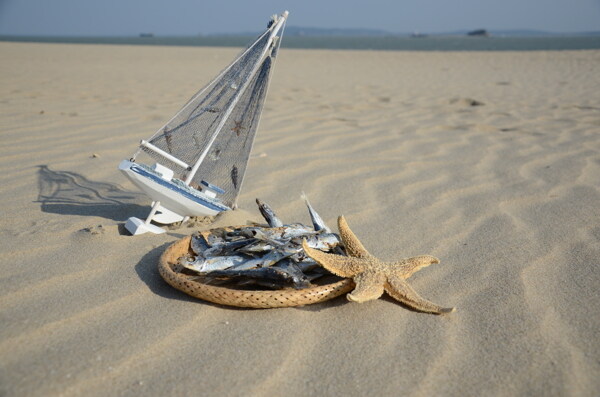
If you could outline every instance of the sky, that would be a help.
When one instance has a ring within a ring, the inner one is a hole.
[[[380,29],[395,33],[418,32],[435,33],[484,28],[491,31],[498,30],[529,29],[561,33],[566,32],[600,31],[600,0],[230,0],[0,0],[0,35],[135,36],[142,32],[151,32],[157,35],[189,35],[261,31],[271,14],[289,10],[288,26],[331,28],[359,28]]]

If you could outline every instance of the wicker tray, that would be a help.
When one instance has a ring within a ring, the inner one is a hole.
[[[350,279],[344,279],[330,284],[320,285],[304,289],[264,290],[243,290],[209,285],[193,280],[193,276],[181,273],[182,267],[176,263],[180,257],[191,252],[190,245],[191,237],[188,236],[170,245],[161,256],[159,262],[159,272],[163,279],[173,287],[191,296],[218,304],[240,307],[257,308],[270,308],[300,306],[329,300],[351,291],[354,287],[354,282]]]

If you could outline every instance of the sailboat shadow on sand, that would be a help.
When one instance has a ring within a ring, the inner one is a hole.
[[[139,193],[125,191],[118,185],[106,182],[92,181],[80,174],[69,171],[59,171],[50,169],[47,165],[38,165],[38,196],[36,202],[41,203],[42,212],[65,215],[96,216],[119,221],[127,220],[127,214],[144,214],[147,210],[147,206],[139,204],[144,196]]]

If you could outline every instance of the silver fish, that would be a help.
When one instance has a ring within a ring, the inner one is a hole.
[[[289,276],[294,288],[299,289],[306,288],[311,285],[310,281],[306,275],[302,271],[296,263],[289,259],[285,259],[277,264],[276,269],[279,269],[285,273]]]
[[[240,248],[234,252],[252,256],[258,256],[273,252],[277,252],[292,257],[295,261],[300,262],[308,258],[303,250],[301,245],[303,240],[306,239],[309,247],[322,250],[328,252],[333,251],[335,247],[339,246],[340,242],[339,237],[335,234],[320,234],[311,235],[304,237],[297,237],[287,241],[283,240],[275,240],[277,241],[256,239],[256,241]]]
[[[331,275],[332,274],[325,269],[321,267],[314,267],[316,268],[312,269],[306,273],[307,278],[308,278],[311,282],[319,278],[327,275]]]
[[[296,244],[301,245],[304,238],[307,242],[307,245],[311,248],[317,249],[325,251],[331,251],[337,246],[341,243],[340,239],[337,234],[331,233],[320,233],[315,235],[299,238],[301,237],[294,238],[290,241]]]
[[[293,269],[274,267],[265,267],[263,268],[258,268],[242,270],[228,269],[230,270],[216,270],[205,275],[208,280],[212,279],[243,280],[246,284],[251,280],[265,286],[270,286],[274,288],[281,288],[290,285],[299,288],[304,288],[304,285],[309,284],[308,279],[294,272]]]
[[[216,244],[211,247],[206,249],[201,253],[203,257],[227,256],[235,254],[237,252],[241,252],[243,253],[242,249],[247,245],[255,243],[258,240],[254,239],[245,239]]]
[[[316,232],[307,226],[300,224],[292,224],[275,228],[251,227],[244,227],[227,233],[226,238],[232,238],[238,236],[242,236],[248,238],[255,238],[273,243],[277,245],[285,244],[292,238],[312,235],[316,233]]]
[[[260,201],[257,197],[256,202],[262,215],[265,219],[270,227],[279,227],[284,226],[282,222],[276,215],[272,208],[265,203]]]
[[[191,240],[191,249],[196,255],[182,257],[179,261],[181,265],[193,271],[203,280],[214,284],[232,283],[239,285],[250,284],[272,288],[282,288],[286,287],[303,288],[310,286],[311,281],[329,273],[306,254],[302,248],[302,243],[305,239],[310,247],[326,252],[345,253],[338,234],[333,234],[309,202],[307,197],[303,194],[312,222],[312,226],[296,223],[284,225],[269,206],[258,199],[256,201],[262,214],[270,227],[261,226],[257,224],[239,227],[223,227],[195,233]]]
[[[250,259],[243,263],[234,266],[229,269],[232,270],[245,270],[255,268],[261,268],[273,266],[281,260],[290,256],[290,254],[284,252],[276,251],[271,251],[263,256],[259,258]]]
[[[209,234],[206,240],[206,243],[207,241],[208,245],[213,246],[217,244],[221,244],[226,243],[226,240],[214,234]]]
[[[238,249],[238,253],[239,252],[250,255],[255,255],[264,254],[264,253],[279,249],[282,246],[279,244],[273,244],[267,240],[263,240],[253,239],[254,241]]]
[[[304,192],[302,192],[302,199],[304,199],[305,203],[308,208],[312,223],[315,231],[319,231],[323,230],[326,233],[332,233],[331,229],[327,226],[320,216],[314,209],[310,204],[308,198]]]
[[[297,265],[302,272],[309,272],[319,267],[318,263],[308,256],[307,259],[304,260],[297,263]]]
[[[230,256],[221,256],[206,258],[199,256],[196,259],[192,261],[184,259],[179,261],[179,264],[190,270],[200,273],[205,273],[213,271],[228,269],[237,265],[240,265],[248,261],[248,257],[237,255],[232,255]]]
[[[314,230],[307,226],[300,223],[295,223],[293,224],[288,224],[283,227],[283,239],[293,239],[291,238],[313,235],[316,233]]]
[[[196,233],[191,236],[190,246],[193,252],[198,255],[202,254],[205,251],[210,248],[210,247],[202,235],[198,233]]]

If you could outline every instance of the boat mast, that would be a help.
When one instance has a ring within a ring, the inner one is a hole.
[[[262,62],[258,62],[253,68],[247,79],[234,98],[231,104],[227,109],[224,115],[216,128],[207,145],[185,179],[185,184],[189,185],[197,172],[201,164],[205,158],[215,140],[221,131],[221,130],[227,121],[229,116],[235,107],[241,96],[245,91],[247,87],[256,73]],[[267,44],[259,59],[263,59],[265,55],[270,48],[274,38],[283,25],[288,15],[288,11],[284,11],[270,33]]]

